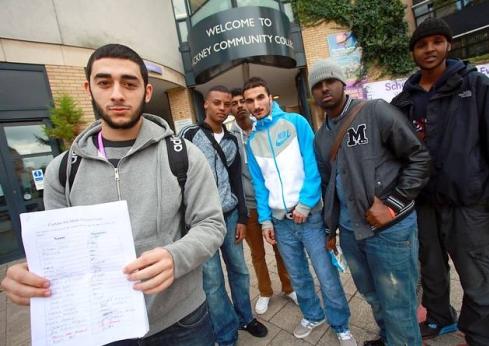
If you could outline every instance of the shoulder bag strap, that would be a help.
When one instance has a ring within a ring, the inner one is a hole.
[[[363,109],[366,104],[366,101],[361,101],[349,112],[348,116],[344,120],[338,132],[333,145],[330,151],[329,155],[330,163],[336,160],[337,153],[340,147],[344,137],[348,129],[359,112]]]

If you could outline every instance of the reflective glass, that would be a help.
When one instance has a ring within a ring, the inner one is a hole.
[[[51,152],[51,147],[48,142],[48,138],[43,131],[43,125],[27,125],[25,126],[8,126],[4,127],[8,145],[12,155],[26,155],[38,153]]]
[[[208,0],[205,4],[200,7],[197,12],[192,11],[193,14],[191,18],[192,25],[195,25],[202,20],[207,17],[221,11],[231,8],[231,4],[230,0]]]
[[[173,0],[174,11],[176,20],[184,19],[188,16],[187,15],[185,4],[185,0]]]
[[[10,217],[8,211],[6,198],[3,192],[3,189],[0,183],[0,257],[7,255],[19,249],[18,248],[17,240]]]
[[[279,10],[279,5],[278,1],[274,0],[237,0],[238,7],[251,6],[257,6],[268,7],[273,8]]]

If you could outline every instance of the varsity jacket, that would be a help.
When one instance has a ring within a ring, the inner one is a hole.
[[[429,182],[421,194],[421,199],[435,204],[461,206],[469,206],[479,204],[489,205],[489,78],[467,63],[457,60],[448,60],[447,72],[442,81],[436,83],[426,108],[425,121],[425,143],[433,159],[434,168]],[[422,73],[417,72],[406,81],[403,91],[392,100],[392,104],[399,108],[410,121],[415,120],[414,107],[414,98],[417,93],[423,92],[418,85]]]
[[[338,226],[340,208],[336,192],[336,175],[340,174],[355,237],[360,240],[374,235],[375,230],[367,221],[365,216],[368,209],[372,206],[375,195],[396,212],[397,217],[390,225],[408,215],[414,208],[414,199],[428,180],[430,163],[429,154],[417,137],[411,126],[399,111],[382,100],[369,101],[357,115],[347,132],[339,149],[335,161],[330,162],[329,155],[341,124],[331,131],[325,121],[316,134],[314,141],[314,147],[321,177],[324,203],[324,220],[329,229],[335,231]],[[344,120],[359,101],[353,100],[346,104]]]
[[[144,113],[144,120],[134,145],[115,167],[106,159],[98,156],[98,150],[92,138],[101,131],[101,121],[96,121],[77,137],[72,146],[72,151],[82,158],[71,188],[68,181],[62,187],[59,178],[59,171],[63,153],[52,160],[46,169],[44,191],[44,202],[46,209],[55,209],[70,206],[88,205],[123,200],[127,202],[137,257],[148,250],[161,246],[169,251],[173,258],[175,280],[173,284],[162,292],[145,296],[150,328],[148,335],[154,334],[174,324],[198,308],[205,300],[202,279],[202,264],[213,255],[223,242],[226,230],[220,206],[217,190],[213,182],[212,174],[202,153],[192,143],[187,143],[188,157],[189,162],[183,200],[186,206],[185,222],[190,228],[187,234],[181,239],[182,228],[180,205],[182,199],[181,190],[176,178],[171,171],[168,160],[165,137],[172,135],[171,129],[162,118]]]
[[[247,210],[245,202],[241,177],[241,160],[238,147],[237,138],[233,135],[223,126],[224,135],[219,144],[225,156],[227,162],[222,162],[220,157],[209,138],[216,142],[211,128],[204,122],[184,128],[179,135],[190,141],[202,151],[208,162],[213,172],[215,181],[217,186],[221,203],[223,213],[226,215],[237,208],[239,216],[238,223],[243,224],[247,224]]]
[[[272,218],[283,219],[286,213],[294,209],[307,216],[311,211],[318,211],[322,208],[321,199],[321,181],[317,166],[313,148],[313,132],[307,120],[299,114],[283,112],[277,103],[273,102],[271,114],[257,121],[255,129],[250,135],[246,146],[248,158],[248,167],[251,174],[256,195],[257,210],[262,229],[272,228]]]

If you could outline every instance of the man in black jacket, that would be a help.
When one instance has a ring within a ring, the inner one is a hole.
[[[429,182],[417,200],[420,248],[421,276],[423,291],[422,303],[427,309],[427,320],[419,325],[424,339],[455,331],[457,319],[455,311],[450,304],[450,287],[448,255],[452,258],[464,291],[463,303],[458,323],[459,329],[465,333],[467,342],[471,345],[489,345],[489,141],[488,137],[489,121],[489,79],[467,63],[446,57],[450,51],[452,38],[450,27],[441,19],[428,19],[419,25],[410,40],[410,48],[414,61],[420,69],[408,79],[402,92],[391,103],[400,108],[416,128],[418,135],[425,143],[433,159],[434,170]]]
[[[416,315],[416,283],[418,279],[418,247],[416,217],[413,200],[428,180],[430,159],[426,150],[400,112],[382,100],[363,102],[346,96],[344,89],[346,84],[344,74],[338,66],[320,59],[313,66],[309,75],[309,82],[315,102],[326,112],[325,120],[315,137],[315,150],[321,176],[325,206],[324,215],[327,226],[333,235],[339,227],[341,246],[351,271],[352,277],[359,291],[371,306],[376,321],[380,329],[380,339],[364,342],[365,346],[402,345],[422,345]]]

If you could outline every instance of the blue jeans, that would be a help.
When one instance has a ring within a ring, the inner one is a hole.
[[[369,238],[358,241],[354,238],[354,233],[350,230],[340,227],[340,244],[350,269],[353,279],[358,290],[372,307],[374,317],[381,330],[381,337],[390,345],[421,345],[421,340],[416,313],[416,285],[418,278],[418,247],[416,213],[412,212],[408,217]]]
[[[203,269],[203,284],[207,299],[213,328],[217,341],[221,345],[232,345],[236,343],[238,336],[238,328],[250,322],[253,318],[249,290],[249,276],[248,269],[245,262],[242,242],[235,244],[235,233],[238,216],[236,209],[225,219],[226,223],[227,231],[224,241],[220,249],[226,266],[233,304],[232,305],[225,288],[225,282],[220,260],[219,251],[204,264]]]
[[[279,220],[274,218],[275,237],[277,245],[297,295],[300,309],[306,319],[313,322],[321,321],[326,317],[332,328],[338,333],[348,329],[350,313],[347,301],[340,281],[338,272],[332,264],[330,254],[325,250],[326,236],[321,213],[317,212],[310,215],[304,224],[297,224],[292,220],[287,219]],[[319,280],[324,304],[324,311],[321,307],[319,298],[315,292],[313,279],[309,270],[306,252],[311,260],[314,270]]]
[[[212,332],[212,328],[207,306],[205,301],[200,307],[173,325],[151,336],[140,339],[132,339],[116,341],[106,346],[155,346],[159,345],[178,346],[214,346],[214,336]]]

